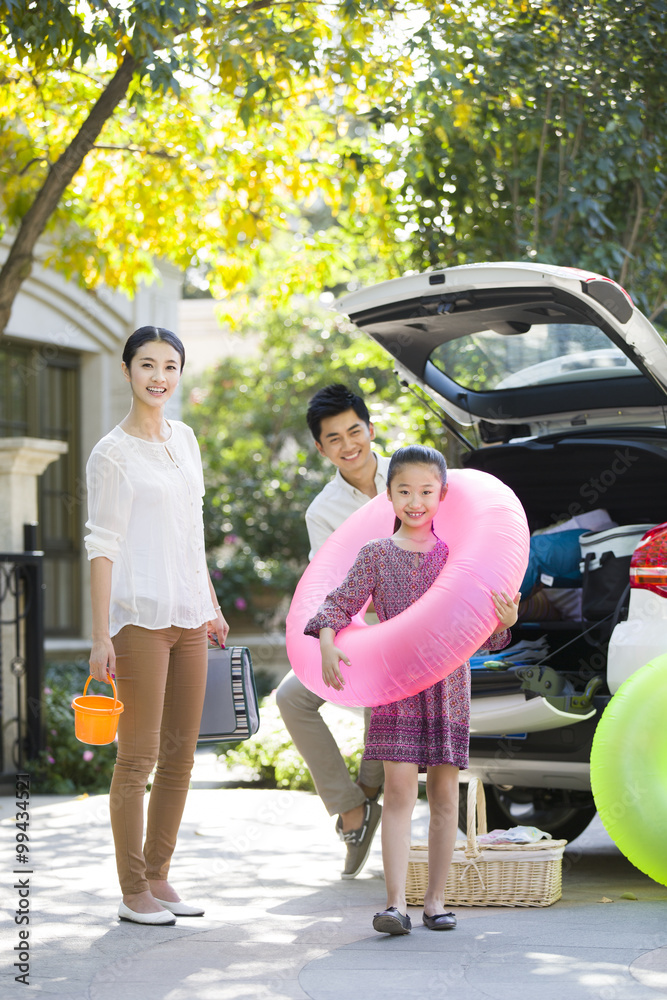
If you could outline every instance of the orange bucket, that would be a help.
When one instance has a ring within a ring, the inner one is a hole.
[[[85,685],[83,695],[74,698],[71,704],[75,714],[75,737],[83,743],[91,745],[104,745],[114,742],[118,725],[118,718],[124,709],[123,703],[118,700],[114,679],[110,678],[114,694],[114,699],[104,696],[85,695],[89,684],[93,677],[89,676]]]

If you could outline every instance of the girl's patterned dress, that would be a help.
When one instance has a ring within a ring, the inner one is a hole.
[[[364,755],[367,759],[417,763],[420,772],[431,766],[451,764],[465,770],[468,765],[470,696],[470,663],[465,662],[446,677],[419,694],[373,709]],[[384,621],[402,612],[426,592],[445,565],[448,555],[448,546],[439,538],[432,551],[421,553],[403,549],[389,538],[372,541],[362,548],[344,582],[329,595],[305,628],[304,633],[318,637],[320,628],[329,627],[337,633],[349,624],[371,594],[379,620]],[[504,648],[510,641],[509,629],[490,636],[481,649],[496,650]]]

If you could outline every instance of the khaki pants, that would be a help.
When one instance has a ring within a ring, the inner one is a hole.
[[[119,716],[117,757],[110,790],[110,811],[120,885],[124,895],[139,893],[149,888],[147,879],[166,879],[188,791],[205,692],[207,665],[206,624],[194,629],[171,627],[155,631],[128,624],[112,639],[116,655],[116,681],[119,699],[124,703],[124,712]],[[157,761],[157,768],[150,793],[145,842],[142,849],[145,789],[148,778]]]
[[[364,792],[350,777],[346,764],[334,739],[319,710],[327,701],[306,688],[291,670],[282,681],[276,693],[276,699],[282,717],[295,745],[309,769],[317,791],[330,815],[346,812],[362,804],[365,799]],[[367,761],[362,759],[358,781],[370,787],[381,786],[385,777],[382,761]],[[367,732],[370,719],[370,709],[365,709],[364,736]]]

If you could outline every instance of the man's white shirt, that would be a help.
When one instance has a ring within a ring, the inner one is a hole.
[[[307,509],[305,517],[311,549],[309,555],[310,560],[333,532],[353,513],[369,501],[368,495],[353,486],[344,479],[338,468],[335,476],[314,499]],[[377,461],[375,480],[377,494],[383,493],[386,489],[386,478],[390,459],[373,452]]]

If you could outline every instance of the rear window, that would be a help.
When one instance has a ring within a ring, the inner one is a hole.
[[[504,331],[486,330],[440,344],[430,355],[430,359],[438,369],[466,389],[481,391],[508,389],[523,386],[618,378],[641,374],[636,366],[595,325],[561,324],[531,325],[525,332],[519,332],[508,325]]]

